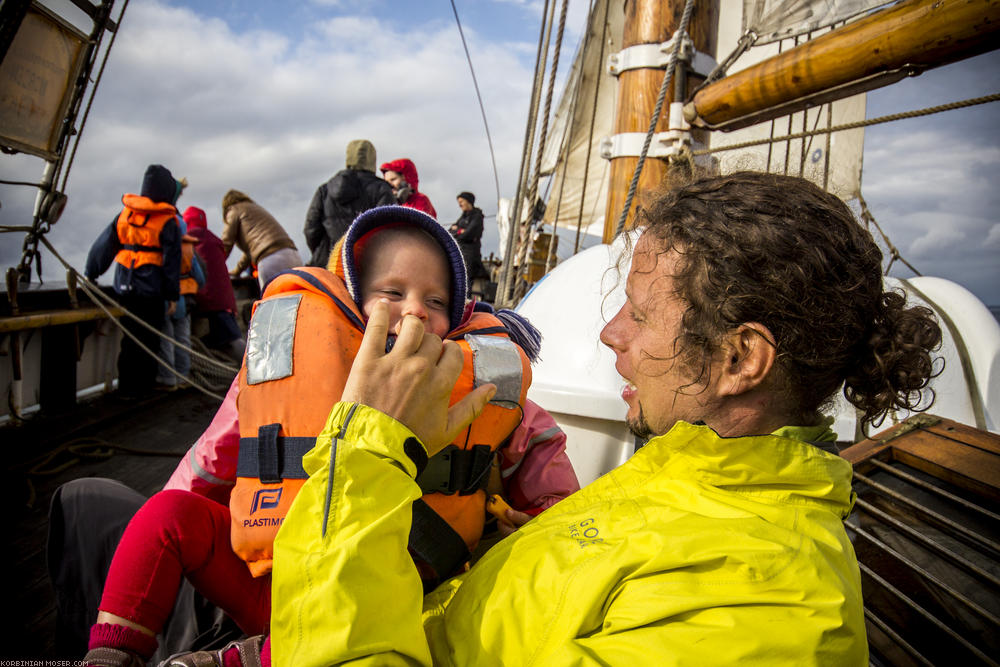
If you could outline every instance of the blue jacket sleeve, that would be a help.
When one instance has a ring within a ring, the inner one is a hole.
[[[192,262],[191,273],[199,288],[205,285],[206,281],[206,274],[203,265],[203,261],[196,251],[192,258]]]
[[[177,301],[179,297],[179,287],[181,251],[180,230],[178,224],[165,224],[160,233],[160,244],[163,251],[163,269],[165,278],[162,287],[162,295],[168,301]]]
[[[88,279],[95,280],[109,268],[118,252],[122,247],[117,234],[117,215],[98,237],[90,248],[86,262],[85,274]]]

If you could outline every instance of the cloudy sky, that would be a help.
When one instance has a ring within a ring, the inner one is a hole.
[[[449,1],[373,0],[363,3],[329,0],[290,3],[211,0],[131,0],[67,183],[69,207],[49,236],[60,252],[81,269],[91,241],[119,210],[121,193],[137,191],[146,165],[160,162],[191,182],[178,204],[206,209],[210,227],[219,233],[221,196],[229,187],[246,191],[280,220],[305,253],[301,224],[315,188],[343,166],[345,143],[364,136],[376,145],[379,161],[411,157],[420,171],[420,190],[432,199],[444,224],[459,216],[454,194],[471,189],[488,217],[497,210],[494,177],[480,112]],[[867,131],[863,191],[875,215],[906,258],[925,274],[959,281],[988,304],[1000,304],[1000,136],[1000,104],[995,104],[874,128]],[[497,159],[501,196],[514,196],[541,12],[538,0],[456,0],[484,99]],[[869,118],[1000,91],[1000,56],[995,53],[925,74],[869,96]],[[6,225],[30,224],[34,189],[0,184],[0,221]],[[0,157],[0,179],[38,181],[44,164],[37,157],[4,155]],[[563,57],[567,67],[583,25],[587,2],[572,2]],[[19,262],[21,237],[0,235],[0,263],[6,268]],[[62,282],[62,271],[48,255],[43,259],[46,281]],[[497,232],[488,224],[483,254],[497,248]]]

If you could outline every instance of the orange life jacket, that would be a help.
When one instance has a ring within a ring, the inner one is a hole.
[[[176,224],[177,209],[172,205],[162,202],[154,202],[148,198],[132,194],[127,194],[122,197],[123,209],[118,218],[116,227],[119,240],[124,247],[116,254],[115,261],[127,268],[133,269],[148,264],[163,265],[163,252],[160,242],[160,234],[165,224]]]
[[[306,478],[300,459],[314,444],[333,406],[340,398],[363,335],[365,321],[340,278],[323,268],[303,267],[282,273],[267,286],[263,298],[255,304],[248,334],[247,352],[239,376],[238,410],[241,439],[236,483],[230,498],[232,547],[256,577],[270,572],[273,540],[294,498]],[[510,341],[502,323],[490,314],[475,312],[468,322],[447,336],[458,341],[467,362],[450,399],[454,404],[480,383],[495,382],[499,391],[480,417],[443,451],[431,459],[417,480],[426,494],[415,503],[409,546],[416,559],[434,571],[426,577],[442,578],[455,572],[467,559],[481,537],[486,514],[485,488],[494,454],[521,421],[525,395],[530,382],[530,366],[524,353]]]
[[[182,238],[181,253],[180,276],[179,291],[181,295],[195,295],[198,291],[198,284],[192,274],[192,265],[194,261],[195,247],[198,239],[185,235]]]

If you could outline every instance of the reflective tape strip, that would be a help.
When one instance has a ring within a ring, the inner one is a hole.
[[[301,294],[268,298],[257,305],[249,327],[246,354],[247,384],[252,385],[291,376],[293,371],[293,350],[298,308],[302,298]]]
[[[563,431],[558,426],[554,426],[536,435],[529,440],[527,446],[522,454],[521,458],[512,465],[506,468],[501,469],[501,478],[506,479],[513,475],[519,468],[524,459],[527,455],[531,448],[540,443],[551,439]]]
[[[494,336],[466,335],[465,339],[473,353],[474,382],[476,387],[489,383],[495,384],[498,390],[490,402],[508,409],[512,409],[519,404],[522,381],[522,372],[521,359],[516,347],[509,339]]]
[[[206,470],[198,463],[196,451],[197,443],[189,449],[189,458],[193,473],[198,477],[212,484],[222,486],[234,486],[235,480],[225,480],[217,477]]]

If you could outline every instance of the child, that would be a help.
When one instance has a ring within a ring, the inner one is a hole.
[[[92,630],[87,664],[108,665],[141,664],[132,654],[148,657],[156,649],[155,635],[169,614],[180,578],[185,575],[207,598],[223,607],[247,634],[265,633],[270,615],[270,579],[265,570],[255,577],[231,547],[231,517],[227,508],[199,494],[170,490],[155,495],[138,513],[123,536],[110,570],[96,625]],[[390,302],[391,327],[396,327],[408,313],[422,319],[427,330],[440,336],[463,330],[474,317],[472,307],[465,307],[465,275],[459,251],[446,231],[424,214],[400,207],[384,207],[361,215],[346,235],[342,251],[336,255],[337,277],[329,274],[324,280],[336,281],[341,276],[354,303],[348,304],[366,316],[380,299]],[[255,356],[255,334],[251,332],[245,368],[241,373],[239,394],[241,431],[245,438],[256,434],[246,414],[265,382],[254,384],[254,375],[260,372]],[[517,490],[532,506],[515,507],[534,513],[579,488],[571,471],[548,489]],[[318,385],[304,392],[278,394],[285,405],[309,401],[308,393],[324,393]],[[271,297],[296,275],[279,276],[254,315],[257,320]],[[354,351],[326,363],[331,369],[343,361],[349,370]],[[531,459],[526,446],[506,459],[524,458],[523,469]],[[323,333],[324,327],[303,327],[294,336]],[[277,355],[271,350],[268,360],[273,366]],[[307,308],[310,300],[302,297],[300,307]],[[223,406],[218,415],[234,413]],[[268,319],[269,330],[280,320]],[[335,373],[324,368],[323,379]],[[294,429],[282,418],[289,434]],[[547,467],[553,461],[542,459]]]

